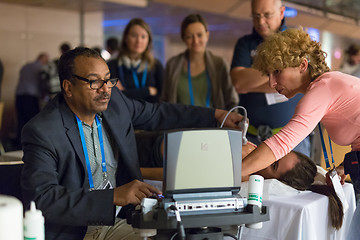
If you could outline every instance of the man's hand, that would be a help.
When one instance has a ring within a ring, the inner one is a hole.
[[[150,86],[148,87],[150,96],[155,96],[157,93],[157,88]]]
[[[148,184],[138,180],[134,180],[129,183],[123,185],[114,189],[114,204],[120,206],[124,206],[129,204],[133,204],[135,205],[140,204],[141,200],[144,198],[153,196],[155,194],[160,195],[158,194],[163,194],[158,189]]]
[[[228,116],[224,124],[225,127],[231,128],[235,128],[240,129],[238,125],[241,120],[242,122],[243,116],[237,113],[233,112],[231,112]],[[221,125],[225,117],[228,112],[224,110],[218,109],[216,109],[215,112],[215,118],[218,122]]]
[[[122,91],[126,89],[124,87],[121,83],[119,79],[116,85],[117,88],[118,86],[119,90],[121,90]]]

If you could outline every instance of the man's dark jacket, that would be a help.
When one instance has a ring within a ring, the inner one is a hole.
[[[22,141],[24,153],[24,166],[21,181],[24,204],[27,208],[31,200],[35,201],[37,206],[42,212],[45,218],[46,239],[64,239],[68,240],[75,239],[82,239],[86,233],[88,225],[114,225],[115,213],[115,207],[113,203],[113,190],[89,191],[89,185],[85,160],[78,128],[75,116],[66,103],[62,94],[59,94],[35,117],[23,128]],[[129,99],[116,88],[113,88],[111,98],[107,110],[102,113],[103,124],[119,151],[118,166],[116,178],[117,187],[136,179],[142,180],[136,147],[134,128],[148,130],[164,130],[174,128],[199,127],[215,127],[214,110],[205,108],[166,104],[153,104]]]

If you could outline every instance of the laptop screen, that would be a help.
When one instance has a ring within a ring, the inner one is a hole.
[[[180,193],[201,191],[202,192],[237,188],[240,189],[241,179],[242,134],[242,132],[237,130],[221,129],[191,129],[179,131],[167,132],[165,136],[164,169],[164,187],[163,191],[167,196],[167,193]]]

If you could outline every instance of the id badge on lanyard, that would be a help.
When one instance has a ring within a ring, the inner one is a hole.
[[[280,103],[288,101],[288,97],[287,99],[285,96],[278,93],[265,93],[266,100],[268,105],[273,105],[279,103]]]
[[[98,134],[101,152],[102,157],[102,161],[101,166],[102,166],[103,178],[102,182],[99,186],[99,187],[95,188],[93,180],[89,158],[87,150],[86,142],[81,120],[75,115],[77,120],[81,140],[87,168],[89,181],[90,191],[95,190],[105,189],[109,189],[113,188],[113,187],[110,181],[109,182],[107,171],[105,157],[103,140],[102,136],[102,132],[101,123],[97,115],[95,116],[96,121]]]
[[[108,189],[112,189],[113,187],[110,181],[108,180],[107,175],[106,173],[103,173],[103,180],[101,184],[99,185],[100,186],[95,189],[99,190]]]
[[[349,206],[344,193],[343,188],[340,182],[340,177],[337,173],[336,169],[335,168],[335,162],[333,157],[332,146],[330,137],[329,136],[329,141],[330,151],[332,159],[332,164],[333,166],[331,168],[329,161],[322,131],[321,127],[319,122],[318,128],[319,126],[319,130],[322,147],[325,161],[326,167],[329,173],[329,176],[332,182],[332,184],[337,195],[341,201],[343,206],[343,212],[345,213],[349,207]]]

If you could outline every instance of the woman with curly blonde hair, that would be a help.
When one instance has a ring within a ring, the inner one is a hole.
[[[319,122],[323,124],[332,140],[339,145],[351,145],[352,151],[346,155],[344,162],[345,166],[345,173],[350,173],[356,191],[359,190],[358,178],[359,174],[358,161],[360,157],[360,79],[340,72],[330,71],[325,61],[326,54],[321,48],[320,43],[313,41],[307,33],[300,29],[288,29],[283,32],[272,35],[258,47],[253,66],[265,74],[269,76],[269,85],[278,92],[290,98],[299,93],[305,94],[297,105],[294,115],[287,125],[282,128],[277,134],[266,140],[242,161],[242,175],[246,176],[270,165],[287,154],[300,142],[313,131]],[[352,224],[349,239],[357,239],[360,234],[358,225],[360,221],[360,208],[357,207]],[[341,165],[337,170],[343,181],[345,177],[344,169]],[[349,167],[346,165],[350,162]]]
[[[321,49],[320,43],[312,40],[307,33],[299,29],[289,29],[283,34],[277,34],[265,44],[258,47],[257,52],[257,57],[255,58],[253,66],[264,74],[268,74],[277,70],[281,70],[290,67],[298,67],[304,58],[308,60],[308,65],[311,69],[309,73],[312,80],[324,73],[330,71],[330,70],[326,63],[325,59],[327,54]]]

